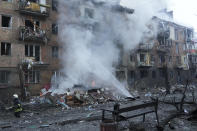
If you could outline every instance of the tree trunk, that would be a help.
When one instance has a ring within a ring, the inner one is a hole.
[[[168,69],[166,65],[163,67],[163,69],[165,77],[165,82],[166,90],[166,94],[170,94],[170,84],[168,80]]]
[[[20,87],[22,100],[26,100],[26,90],[24,86],[24,82],[23,71],[22,66],[20,63],[18,66],[18,71],[20,83]]]

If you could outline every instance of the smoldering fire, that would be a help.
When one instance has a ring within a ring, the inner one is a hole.
[[[61,94],[65,92],[67,88],[72,88],[75,84],[79,84],[87,86],[91,86],[92,81],[94,81],[95,86],[107,88],[120,95],[130,97],[130,93],[127,91],[125,82],[121,82],[115,77],[116,67],[119,65],[122,58],[121,54],[124,52],[128,52],[136,46],[144,37],[145,32],[150,31],[147,25],[150,21],[155,12],[161,8],[153,9],[155,10],[150,9],[155,6],[155,3],[149,3],[149,7],[145,7],[148,5],[139,5],[133,6],[136,13],[131,13],[132,11],[123,7],[119,5],[119,0],[115,1],[99,0],[68,0],[66,1],[59,1],[59,12],[60,14],[58,23],[59,25],[59,38],[63,46],[63,51],[61,57],[63,67],[60,71],[67,76],[65,77],[59,77],[56,83],[58,83],[58,86],[53,85],[50,91],[54,94],[57,93]],[[157,32],[152,30],[152,36]],[[136,0],[132,2],[133,5]]]

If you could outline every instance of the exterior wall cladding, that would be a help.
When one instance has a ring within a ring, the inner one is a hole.
[[[0,89],[1,97],[10,96],[16,91],[20,89],[19,65],[22,65],[22,71],[24,79],[24,84],[32,95],[39,95],[41,89],[50,84],[53,73],[59,70],[61,66],[57,55],[60,54],[62,48],[61,43],[57,41],[57,33],[58,31],[56,23],[58,14],[54,6],[56,3],[52,4],[52,0],[43,0],[44,3],[28,3],[28,7],[25,2],[20,2],[20,0],[0,0],[0,42]],[[182,83],[187,77],[194,77],[195,73],[195,64],[191,61],[195,55],[193,55],[187,47],[193,46],[192,37],[193,39],[193,30],[176,24],[171,22],[166,21],[156,18],[152,19],[157,22],[161,31],[155,39],[153,44],[147,43],[140,43],[138,48],[135,49],[128,53],[122,52],[122,63],[117,68],[116,76],[121,80],[127,80],[129,87],[135,87],[136,83],[143,82],[148,86],[163,84],[164,76],[163,66],[167,66],[170,83]],[[41,4],[47,6],[39,6]]]

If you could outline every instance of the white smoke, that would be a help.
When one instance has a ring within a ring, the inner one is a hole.
[[[58,82],[58,86],[53,86],[51,90],[54,93],[64,93],[67,88],[72,88],[75,84],[79,84],[87,86],[90,86],[92,81],[95,81],[96,86],[108,88],[112,91],[120,95],[127,96],[131,96],[127,90],[125,89],[125,85],[118,81],[115,76],[116,66],[119,62],[121,52],[127,52],[134,48],[137,44],[143,40],[144,33],[150,30],[147,26],[151,19],[157,11],[164,7],[159,4],[163,4],[156,0],[152,3],[147,3],[151,0],[141,0],[141,2],[138,0],[131,0],[128,4],[135,10],[134,14],[117,11],[115,7],[118,7],[119,0],[61,0],[59,4],[59,14],[60,12],[59,21],[59,36],[60,40],[63,45],[63,50],[61,58],[63,67],[61,71],[67,76],[65,77],[60,77]],[[87,17],[84,11],[86,8],[90,8],[93,14],[89,14],[91,18]],[[144,2],[147,4],[142,4]]]

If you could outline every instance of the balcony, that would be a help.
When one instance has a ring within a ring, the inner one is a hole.
[[[23,60],[22,59],[22,64],[28,68],[29,69],[32,67],[42,67],[49,66],[49,64],[39,60],[39,61],[35,59],[37,58],[34,57],[29,57],[27,58]]]
[[[30,41],[44,43],[46,44],[47,42],[47,36],[45,31],[37,28],[35,31],[31,28],[30,27],[22,26],[19,28],[19,40],[26,41]]]
[[[138,51],[148,51],[152,49],[153,47],[153,45],[151,44],[139,44],[138,49]]]
[[[157,51],[160,52],[166,53],[170,51],[169,47],[170,48],[171,47],[164,45],[160,45],[156,46]]]
[[[150,67],[154,66],[154,62],[150,62],[146,61],[147,62],[140,62],[139,60],[138,65],[138,67]]]
[[[20,13],[34,16],[45,17],[49,16],[49,6],[47,5],[37,3],[24,0],[22,1],[20,1],[18,2],[19,10]]]

